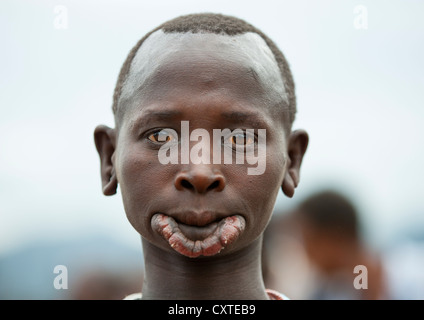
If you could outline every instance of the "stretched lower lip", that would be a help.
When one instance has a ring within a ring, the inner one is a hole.
[[[245,226],[245,221],[243,217],[239,215],[235,215],[227,217],[219,221],[210,224],[204,227],[197,227],[180,224],[175,221],[171,216],[159,213],[153,216],[151,222],[152,228],[164,238],[174,250],[185,256],[193,258],[200,256],[212,256],[217,254],[226,247],[236,240],[244,230]]]
[[[202,227],[189,225],[181,223],[176,221],[181,232],[189,239],[195,241],[199,240],[203,240],[205,239],[215,231],[218,227],[218,222],[214,222]]]

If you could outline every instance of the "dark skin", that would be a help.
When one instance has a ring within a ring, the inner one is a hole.
[[[126,91],[116,118],[116,129],[101,125],[95,129],[95,142],[100,157],[103,194],[114,195],[119,182],[126,214],[131,224],[141,234],[145,263],[145,274],[143,286],[143,299],[267,299],[261,272],[261,254],[262,234],[271,216],[279,188],[291,198],[299,182],[299,171],[309,138],[304,130],[292,131],[284,106],[284,90],[276,89],[274,77],[279,71],[275,62],[269,59],[269,51],[262,56],[255,51],[266,50],[257,45],[263,40],[242,34],[235,43],[229,36],[185,34],[179,41],[159,31],[153,47],[147,44],[138,58],[144,63],[140,70],[133,70],[132,87]],[[266,129],[266,171],[260,175],[247,175],[248,164],[194,164],[161,164],[158,160],[159,145],[153,133],[168,127],[179,132],[182,120],[189,121],[190,131],[196,128],[206,129],[212,137],[212,129]],[[188,257],[173,249],[168,241],[153,227],[152,218],[158,213],[172,217],[181,227],[182,232],[191,240],[201,240],[211,233],[209,223],[221,221],[227,217],[239,214],[245,222],[245,228],[236,239],[219,252],[210,256]]]

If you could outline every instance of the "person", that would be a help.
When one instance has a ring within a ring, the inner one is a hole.
[[[142,275],[137,268],[119,271],[108,270],[101,268],[96,269],[89,269],[76,276],[76,280],[74,284],[70,289],[66,298],[72,300],[117,300],[127,295],[135,290],[139,290],[141,283]]]
[[[382,257],[367,245],[361,233],[361,220],[353,203],[344,195],[339,192],[330,189],[317,192],[304,199],[291,214],[292,225],[296,224],[301,236],[303,247],[312,267],[316,270],[314,289],[304,298],[323,300],[371,300],[387,298],[387,288],[386,277]]]
[[[288,63],[279,49],[264,33],[243,20],[221,14],[202,13],[181,16],[166,22],[146,34],[130,52],[120,71],[113,98],[115,129],[101,124],[94,131],[95,144],[100,158],[102,189],[106,196],[116,194],[118,183],[128,221],[141,236],[145,265],[143,292],[136,297],[143,299],[249,299],[260,300],[285,298],[280,293],[264,287],[261,269],[261,252],[263,232],[270,219],[279,189],[288,197],[292,197],[299,182],[300,167],[308,144],[308,134],[303,130],[292,130],[296,109],[294,83]]]

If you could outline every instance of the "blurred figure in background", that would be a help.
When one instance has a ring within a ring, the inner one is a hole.
[[[100,269],[88,270],[77,278],[75,286],[69,293],[70,294],[68,298],[72,300],[121,300],[128,295],[139,290],[142,284],[143,277],[138,270],[129,270],[116,272]],[[138,281],[134,281],[134,279],[139,279]]]
[[[274,235],[269,235],[265,240],[265,254],[267,261],[264,271],[269,282],[279,283],[273,287],[286,286],[285,291],[289,296],[291,292],[293,299],[341,300],[374,299],[386,299],[385,278],[380,258],[374,253],[369,250],[360,235],[360,222],[356,210],[351,202],[345,197],[335,191],[324,191],[315,194],[306,199],[289,215],[276,215],[279,222],[272,224],[279,226],[268,231]],[[285,266],[289,263],[296,267],[289,271]],[[354,282],[356,277],[361,288],[355,288]],[[354,272],[355,266],[365,266],[359,271]]]
[[[370,252],[360,235],[360,223],[356,209],[348,199],[340,194],[333,191],[325,191],[316,194],[303,201],[294,213],[300,230],[304,247],[309,260],[320,276],[315,292],[311,295],[311,299],[380,299],[385,298],[384,272],[379,258],[375,253]],[[363,289],[354,288],[354,279],[360,275],[367,283]],[[359,274],[359,270],[354,273],[355,266],[363,266],[367,268],[362,270],[368,274]]]

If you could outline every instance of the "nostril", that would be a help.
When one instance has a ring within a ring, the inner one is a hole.
[[[219,186],[220,182],[221,181],[217,180],[213,182],[207,189],[208,191],[216,188]]]
[[[225,180],[223,176],[214,174],[201,174],[198,172],[194,174],[192,173],[179,173],[174,182],[174,185],[176,189],[181,191],[188,190],[200,193],[204,193],[210,191],[222,191],[225,187]]]
[[[181,181],[181,186],[184,188],[188,189],[192,189],[194,188],[192,184],[188,181],[184,179],[182,180]]]

